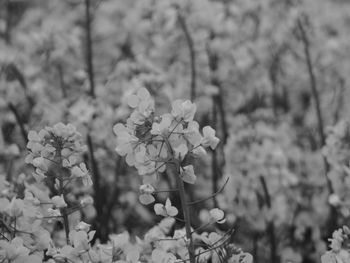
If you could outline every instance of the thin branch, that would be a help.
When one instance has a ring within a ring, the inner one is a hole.
[[[215,197],[217,195],[223,191],[229,180],[229,179],[228,177],[225,181],[225,182],[219,190],[213,194],[208,197],[207,197],[203,199],[187,203],[188,206],[194,205],[208,200]]]
[[[196,67],[196,58],[194,46],[194,42],[187,25],[186,21],[184,17],[181,13],[179,9],[178,11],[178,20],[181,28],[185,36],[186,40],[189,50],[190,55],[191,71],[191,101],[194,101],[196,97],[196,74],[197,76]]]

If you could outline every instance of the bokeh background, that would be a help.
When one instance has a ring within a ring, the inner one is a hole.
[[[221,141],[218,148],[205,158],[195,161],[198,185],[189,187],[191,199],[196,200],[218,191],[229,177],[227,185],[215,198],[192,208],[193,226],[200,226],[207,210],[215,206],[225,210],[227,221],[220,230],[235,229],[232,240],[255,257],[255,262],[307,263],[320,262],[320,257],[327,249],[327,239],[337,227],[350,222],[349,192],[350,186],[349,173],[350,127],[348,106],[350,73],[350,3],[346,0],[140,0],[0,0],[0,191],[5,180],[19,184],[22,174],[31,174],[32,168],[24,164],[27,133],[58,122],[73,123],[83,135],[88,148],[84,157],[92,174],[94,185],[92,189],[76,188],[72,193],[72,201],[88,192],[94,196],[94,206],[77,213],[76,220],[84,219],[97,231],[96,236],[102,243],[107,241],[109,234],[127,230],[133,235],[141,235],[159,221],[151,208],[138,203],[138,190],[140,179],[135,170],[127,167],[124,160],[115,153],[115,137],[111,128],[118,122],[124,122],[131,112],[125,98],[140,86],[146,87],[155,98],[158,113],[168,112],[173,99],[193,99],[198,109],[195,119],[203,126],[210,125],[215,128]],[[174,179],[165,173],[160,179],[160,187],[167,188],[174,185]],[[53,237],[59,239],[62,231],[57,226]],[[158,200],[163,202],[167,195],[157,195]],[[179,203],[175,195],[172,200]]]

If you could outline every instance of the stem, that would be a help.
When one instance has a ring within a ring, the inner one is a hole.
[[[180,12],[179,10],[178,12],[178,20],[182,30],[183,30],[190,53],[191,73],[191,101],[194,101],[196,97],[196,60],[194,46],[194,42],[192,37],[188,29],[188,27],[185,19]]]
[[[63,98],[67,98],[67,93],[65,81],[64,82],[64,77],[63,68],[61,64],[58,64],[56,68],[57,68],[58,75],[59,79],[59,84],[62,92]]]
[[[320,147],[325,145],[326,138],[325,134],[322,114],[318,90],[317,83],[312,62],[310,50],[310,43],[304,27],[302,22],[299,18],[298,25],[301,35],[302,42],[304,47],[304,51],[306,59],[306,61],[310,82],[311,92],[315,102],[316,113],[318,122],[318,132],[321,139],[321,143]],[[325,157],[323,157],[324,164],[325,170],[325,176],[327,184],[328,189],[330,194],[334,193],[334,191],[332,183],[328,176],[328,173],[330,169],[329,163]]]
[[[101,205],[99,196],[101,191],[100,190],[100,173],[98,167],[98,166],[94,153],[93,143],[91,137],[89,133],[87,136],[87,141],[90,158],[91,168],[92,168],[94,183],[93,181],[94,191],[94,203],[96,207],[96,209],[99,214],[103,212],[101,210],[102,206]]]
[[[183,181],[180,177],[180,162],[174,157],[174,153],[170,143],[167,137],[163,137],[165,143],[168,149],[168,151],[173,161],[171,162],[173,165],[171,171],[172,172],[174,173],[179,191],[181,204],[185,223],[186,237],[189,242],[188,250],[190,263],[195,263],[194,245],[193,243],[191,227],[191,221],[189,208],[187,205],[187,201],[186,194]]]
[[[184,183],[180,177],[179,174],[179,164],[176,164],[176,175],[175,175],[177,183],[179,189],[181,204],[183,212],[185,222],[186,236],[190,243],[189,244],[188,251],[189,253],[190,263],[195,263],[194,247],[192,238],[190,218],[190,215],[188,207],[186,204],[187,203],[186,199],[186,195],[184,187]]]
[[[6,0],[6,4],[5,2],[6,8],[6,19],[5,36],[5,40],[7,44],[11,44],[11,13],[10,4],[10,0]]]
[[[94,75],[93,54],[92,44],[91,29],[91,23],[90,4],[90,0],[85,0],[85,14],[86,18],[85,22],[86,40],[86,59],[88,75],[89,79],[90,89],[90,96],[94,98],[95,98],[95,80]]]
[[[69,224],[68,215],[66,207],[64,207],[60,209],[60,210],[63,220],[64,228],[65,230],[66,242],[68,246],[70,244],[69,237]],[[59,182],[59,193],[63,198],[63,199],[67,204],[64,191],[64,179],[61,177],[58,178]],[[62,164],[62,158],[61,154],[62,150],[62,147],[57,147],[57,153],[58,163],[61,164]]]
[[[209,70],[210,68],[211,80],[211,84],[216,87],[218,88],[218,94],[213,96],[213,103],[218,107],[222,132],[223,140],[223,145],[225,145],[227,141],[229,134],[228,129],[228,125],[226,120],[226,116],[224,100],[224,91],[222,85],[220,81],[217,77],[216,75],[218,68],[219,63],[219,59],[217,55],[210,50],[209,46],[207,46],[206,51],[207,51]],[[213,38],[216,36],[214,35],[211,37]]]
[[[220,166],[219,168],[217,157],[217,153],[214,149],[214,151],[212,151],[212,166],[211,164],[212,172],[212,192],[213,194],[217,192],[218,188],[218,181],[219,177],[218,174],[219,172],[221,176]],[[213,96],[212,101],[213,101],[212,110],[213,117],[212,121],[212,125],[215,130],[218,128],[216,127],[217,121],[217,113],[216,109],[215,96]],[[214,196],[213,199],[214,207],[216,207],[218,206],[216,198],[216,196]]]
[[[270,241],[270,262],[272,263],[276,263],[277,261],[277,247],[275,231],[275,226],[273,221],[269,221],[271,222],[268,222],[267,230],[269,235]],[[268,209],[271,209],[271,197],[268,190],[267,184],[264,177],[262,176],[260,176],[260,180],[263,190],[265,198],[266,206],[267,204]]]
[[[17,123],[19,127],[23,138],[25,142],[25,143],[29,143],[28,142],[27,132],[24,126],[24,123],[16,107],[10,102],[9,104],[8,102],[8,107],[10,110],[14,115]]]
[[[65,229],[66,242],[68,246],[69,244],[69,225],[68,214],[66,209],[65,207],[60,209],[62,215],[64,227]],[[65,200],[64,191],[63,180],[61,179],[59,180],[60,184],[60,193],[63,197],[64,201],[67,201]]]

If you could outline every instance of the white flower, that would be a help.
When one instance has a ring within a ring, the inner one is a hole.
[[[160,215],[166,217],[173,217],[177,215],[178,213],[178,209],[175,207],[171,205],[171,202],[169,198],[167,198],[165,205],[158,203],[154,205],[154,210],[157,215]]]
[[[153,123],[152,127],[151,134],[156,135],[167,135],[168,131],[169,133],[169,128],[173,120],[172,119],[170,115],[164,115],[161,120],[160,123]]]
[[[155,199],[152,194],[153,194],[155,190],[152,185],[148,184],[144,184],[140,186],[140,193],[139,200],[142,204],[147,205],[152,203],[156,200]]]
[[[183,171],[180,174],[181,179],[185,182],[190,184],[194,184],[196,180],[196,175],[194,173],[194,169],[192,165],[188,165],[188,166],[183,167]]]
[[[213,208],[215,209],[211,209],[209,213],[210,213],[211,216],[217,223],[222,224],[226,221],[225,216],[223,211],[217,208]]]
[[[82,163],[78,166],[74,166],[71,171],[72,176],[76,177],[81,178],[84,185],[86,186],[90,186],[93,184],[91,178],[87,169],[85,163]]]
[[[172,109],[171,114],[178,120],[182,119],[187,122],[189,122],[193,120],[196,110],[196,105],[192,103],[192,102],[188,100],[184,101],[180,100],[177,100],[172,103]]]
[[[55,207],[56,208],[63,208],[67,206],[67,205],[63,197],[63,195],[59,196],[55,196],[51,198],[51,200],[53,204]]]
[[[215,136],[215,130],[209,126],[205,126],[203,129],[203,138],[201,144],[201,145],[205,147],[209,147],[214,150],[220,141],[220,139],[216,137]]]
[[[91,229],[90,228],[91,225],[86,223],[82,221],[80,222],[75,226],[75,230],[78,231],[83,231],[87,232]]]

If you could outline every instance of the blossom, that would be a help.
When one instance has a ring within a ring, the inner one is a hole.
[[[172,119],[170,115],[163,115],[161,120],[160,123],[153,123],[152,127],[151,134],[156,135],[167,135],[168,131],[169,133],[169,128],[173,120]]]
[[[26,258],[29,254],[30,250],[24,246],[23,241],[23,239],[19,237],[15,237],[11,242],[7,242],[4,240],[0,240],[0,246],[1,250],[0,259],[4,261],[5,262],[25,262]]]
[[[193,165],[189,165],[184,167],[183,166],[183,170],[180,174],[181,179],[185,182],[190,184],[194,184],[196,180],[196,175],[194,174],[194,170]]]
[[[157,215],[160,215],[166,217],[173,217],[177,215],[178,213],[178,209],[175,207],[171,205],[171,202],[169,198],[167,198],[165,205],[158,203],[154,205],[154,210]]]
[[[81,178],[84,185],[86,186],[90,186],[92,185],[92,181],[88,171],[86,167],[85,163],[82,163],[78,166],[74,166],[71,171],[72,176],[76,177]]]
[[[91,225],[86,223],[82,221],[80,222],[75,226],[75,230],[78,231],[82,231],[89,232]]]
[[[210,213],[211,216],[217,223],[222,224],[226,221],[225,216],[223,211],[217,208],[213,208],[215,209],[211,209],[209,213]]]
[[[63,195],[59,196],[55,196],[51,198],[51,200],[53,204],[56,208],[63,208],[67,206],[67,205],[63,197]]]
[[[201,145],[205,147],[209,147],[214,150],[217,146],[220,140],[218,139],[220,138],[215,137],[215,130],[209,126],[205,126],[203,129],[203,138],[201,144]]]
[[[124,156],[126,156],[126,160],[129,165],[134,165],[134,149],[136,146],[138,142],[138,138],[132,134],[131,130],[126,128],[123,124],[119,123],[113,127],[113,130],[117,137],[117,144],[116,151],[119,155]]]
[[[188,123],[187,128],[183,130],[184,136],[188,142],[195,146],[199,145],[202,139],[202,137],[200,133],[199,132],[199,125],[196,121],[192,121]]]
[[[144,184],[140,186],[140,193],[139,199],[142,204],[147,205],[152,203],[156,200],[155,199],[152,194],[153,194],[155,190],[152,185],[148,184]]]
[[[180,100],[177,100],[172,103],[172,109],[171,113],[174,117],[175,119],[180,120],[184,120],[185,122],[189,122],[193,120],[196,110],[197,109],[195,104],[188,100],[184,101]]]
[[[150,99],[150,95],[147,89],[143,88],[139,88],[136,93],[137,94],[130,95],[127,100],[128,104],[131,108],[135,108],[144,100]]]

